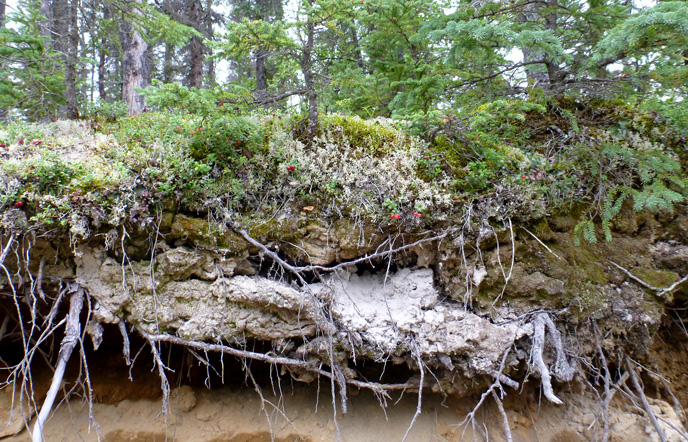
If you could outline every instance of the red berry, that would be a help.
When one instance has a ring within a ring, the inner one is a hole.
[[[178,131],[182,131],[181,130],[180,126],[176,126],[176,130]]]
[[[6,145],[4,144],[0,144],[0,148],[6,148]]]
[[[527,179],[527,176],[526,175],[522,175],[521,178],[523,179]]]
[[[413,216],[418,218],[422,217],[422,214],[416,211],[414,211]]]
[[[287,170],[290,171],[290,172],[295,170],[295,165],[289,165],[288,167],[287,165]]]
[[[141,139],[139,138],[136,140],[139,142],[141,142]]]
[[[23,206],[25,204],[21,201],[18,201],[13,204],[13,205],[15,208],[19,208]]]
[[[18,144],[23,145],[24,141],[23,139],[18,139]]]
[[[41,145],[42,143],[42,141],[41,140],[40,140],[33,141],[33,144],[36,145]]]
[[[187,111],[186,110],[186,114],[189,114],[191,112]]]
[[[402,216],[398,213],[393,213],[395,214],[390,215],[390,218],[394,220],[396,220],[400,218]]]
[[[241,141],[237,141],[236,143],[237,145],[241,145]]]

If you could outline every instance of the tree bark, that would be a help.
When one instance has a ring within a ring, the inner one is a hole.
[[[547,6],[548,10],[545,16],[545,28],[555,33],[556,33],[558,25],[557,23],[558,19],[557,9],[558,7],[558,0],[547,0]],[[549,83],[552,85],[563,80],[565,75],[562,75],[562,70],[551,59],[547,58],[545,61],[545,65],[547,70]]]
[[[256,87],[257,95],[259,96],[267,90],[266,66],[265,66],[267,59],[267,52],[260,47],[255,54],[255,65]]]
[[[542,69],[540,62],[544,63],[544,54],[540,51],[534,50],[527,46],[521,48],[523,55],[523,62],[527,64],[525,71],[529,84],[541,87],[546,87],[549,82],[548,75],[546,71]],[[529,3],[523,8],[520,19],[521,24],[537,21],[540,16],[541,4],[537,3]]]
[[[164,83],[170,83],[174,82],[175,73],[174,68],[175,46],[171,44],[166,42],[165,47],[163,67],[163,79]]]
[[[204,46],[200,37],[194,36],[191,39],[189,47],[191,62],[191,67],[189,81],[189,86],[201,89],[203,86]],[[192,0],[190,8],[190,18],[193,23],[196,30],[201,29],[201,16],[202,8],[200,0]]]
[[[6,1],[4,0],[0,0],[0,28],[2,28],[4,24],[4,19],[6,11]],[[5,109],[0,108],[0,121],[5,121],[7,118],[7,110]]]
[[[205,13],[203,22],[205,23],[205,34],[207,39],[212,40],[214,39],[213,25],[212,8],[213,4],[213,0],[207,0],[205,7]],[[212,58],[206,61],[207,82],[207,86],[212,87],[216,86],[216,81],[215,62]]]
[[[78,45],[79,41],[78,32],[77,0],[67,0],[68,21],[64,55],[65,61],[65,80],[66,118],[70,119],[74,119],[78,117],[77,83],[77,73]]]
[[[40,35],[47,38],[51,38],[52,34],[51,25],[50,25],[52,17],[51,4],[50,0],[41,0],[40,3],[39,10],[40,14],[45,18],[40,21],[39,25]]]
[[[352,42],[354,46],[354,51],[356,58],[356,62],[358,66],[361,70],[365,71],[365,67],[358,37],[356,30],[354,26],[351,26],[351,32]]]
[[[128,105],[130,116],[136,115],[142,113],[144,109],[144,99],[136,93],[135,88],[141,88],[146,86],[146,68],[148,45],[137,30],[133,29],[130,23],[125,20],[121,26],[121,35],[120,35],[123,51],[122,98]],[[133,3],[141,3],[143,0],[133,0]],[[133,9],[132,13],[139,13],[137,9]]]
[[[313,140],[317,134],[318,128],[318,120],[319,114],[317,104],[317,93],[315,89],[315,77],[312,66],[312,53],[314,44],[315,30],[315,24],[312,18],[311,12],[309,10],[308,20],[306,24],[306,40],[303,48],[300,66],[304,76],[305,86],[307,92],[308,106],[308,129],[307,136],[309,141]],[[315,0],[308,0],[309,5],[312,7]]]
[[[102,101],[106,101],[106,78],[107,74],[106,67],[106,56],[107,52],[106,48],[108,44],[104,35],[101,39],[99,51],[98,80],[99,99]],[[107,1],[103,1],[103,19],[108,20],[111,18],[109,5],[108,5]]]

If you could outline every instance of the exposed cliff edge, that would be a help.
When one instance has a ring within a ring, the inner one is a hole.
[[[339,411],[347,411],[362,388],[384,400],[403,391],[417,393],[417,411],[407,423],[412,427],[430,394],[443,394],[468,407],[455,423],[480,436],[480,407],[491,407],[495,414],[489,425],[500,437],[517,439],[519,397],[541,391],[543,403],[561,404],[562,410],[582,410],[567,441],[628,437],[625,430],[649,425],[637,439],[686,440],[684,405],[688,404],[686,320],[688,304],[688,216],[679,198],[670,207],[633,205],[630,198],[611,197],[615,212],[600,223],[589,221],[583,200],[556,207],[536,198],[532,185],[498,185],[482,196],[465,201],[445,189],[449,181],[405,177],[401,185],[413,198],[390,201],[383,188],[405,173],[422,173],[404,161],[409,151],[428,159],[412,140],[410,148],[397,152],[390,148],[376,160],[382,175],[363,182],[344,174],[323,195],[306,200],[294,190],[275,190],[295,179],[286,168],[237,207],[234,190],[210,195],[199,188],[181,188],[163,196],[161,178],[140,171],[114,185],[90,184],[88,189],[59,192],[35,179],[5,171],[0,301],[6,314],[0,334],[6,376],[5,393],[13,386],[33,402],[15,407],[28,423],[39,410],[52,374],[37,375],[36,390],[26,381],[33,367],[58,361],[65,354],[56,350],[65,323],[81,327],[73,336],[77,345],[65,379],[72,386],[79,363],[97,367],[96,371],[83,368],[75,390],[91,400],[99,395],[98,378],[107,365],[90,361],[117,347],[124,357],[112,371],[127,371],[131,360],[146,358],[160,376],[163,411],[177,410],[179,395],[208,396],[170,387],[184,383],[182,374],[171,370],[172,352],[185,352],[205,369],[194,373],[216,387],[231,375],[258,389],[270,382],[248,373],[252,363],[278,368],[280,377],[325,387]],[[86,132],[71,147],[55,140],[58,164],[98,161],[88,144],[100,146],[105,138]],[[296,142],[289,144],[305,170],[313,151]],[[86,303],[81,314],[68,321],[69,302],[82,295]],[[433,438],[412,440],[458,440],[465,434],[450,428]],[[156,440],[168,430],[164,425],[147,434],[142,429],[137,440]],[[249,186],[259,173],[238,169],[236,179]],[[6,155],[7,164],[20,164],[25,151],[17,147]],[[316,437],[337,437],[340,425],[335,412],[333,427]],[[246,374],[225,373],[224,357],[243,362],[229,366]],[[367,159],[359,152],[343,159],[361,166]],[[14,422],[0,436],[18,433],[25,425]],[[99,169],[113,173],[121,168],[114,160]],[[317,440],[277,431],[286,440]],[[238,431],[228,439],[192,438],[187,440],[244,440]],[[194,195],[205,201],[203,210],[189,204]],[[34,171],[43,164],[38,151],[32,153]],[[129,344],[146,345],[145,357]],[[117,430],[113,428],[105,440],[119,440]],[[69,188],[71,177],[53,177]],[[392,131],[386,135],[397,141],[404,136]],[[591,242],[592,238],[608,236],[610,241]]]

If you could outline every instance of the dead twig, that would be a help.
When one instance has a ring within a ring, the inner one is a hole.
[[[123,355],[127,366],[130,366],[131,364],[130,342],[124,321],[120,320],[118,324],[119,329],[123,339]]]
[[[644,287],[656,291],[661,292],[663,289],[653,286],[632,274],[630,271],[619,265],[613,261],[609,260],[610,263],[620,270],[629,277]]]
[[[688,274],[679,279],[666,288],[659,288],[652,285],[635,276],[628,270],[614,262],[609,260],[610,263],[620,270],[629,277],[644,287],[658,292],[657,295],[661,297],[669,293],[688,280]]]
[[[492,396],[496,403],[502,419],[503,429],[504,429],[507,442],[513,442],[512,436],[509,425],[508,418],[504,409],[502,402],[494,390],[491,392]]]
[[[651,407],[638,380],[634,366],[630,359],[626,356],[625,361],[626,368],[633,386],[637,393],[645,410],[649,417],[657,432],[661,442],[666,442],[666,437],[657,419],[657,417]]]
[[[564,260],[562,258],[554,252],[535,235],[527,229],[524,227],[522,227],[524,231],[525,231],[529,234],[541,245],[550,253],[560,260]]]
[[[595,323],[593,321],[593,329],[598,356],[604,370],[604,397],[601,404],[601,410],[603,425],[603,431],[602,442],[607,442],[609,438],[609,429],[608,406],[612,398],[611,379],[609,368],[599,339],[599,331]]]
[[[477,412],[480,408],[488,396],[489,396],[497,389],[503,392],[500,380],[500,376],[496,376],[495,380],[486,391],[483,392],[478,402],[471,412],[467,414],[461,422],[456,425],[460,427],[470,422],[473,427],[474,435],[475,437],[475,416]],[[508,348],[504,353],[497,373],[502,373],[506,365],[506,361],[509,354],[512,348]]]
[[[688,281],[688,274],[685,275],[685,276],[676,281],[670,286],[667,288],[660,291],[657,295],[659,296],[663,296],[670,292],[674,290],[681,284],[687,281]]]

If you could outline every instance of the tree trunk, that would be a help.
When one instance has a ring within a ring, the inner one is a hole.
[[[189,82],[189,86],[201,89],[203,86],[204,46],[200,37],[194,36],[191,39],[189,47],[191,62],[191,68]],[[190,11],[190,19],[194,25],[195,30],[199,30],[201,27],[201,13],[202,7],[199,0],[192,0]]]
[[[548,10],[545,16],[545,29],[553,31],[551,32],[556,33],[558,25],[557,23],[558,19],[557,9],[558,7],[558,0],[547,0],[547,6]],[[565,76],[559,66],[556,65],[551,59],[547,58],[545,61],[545,65],[547,70],[549,83],[552,85],[561,82]]]
[[[136,115],[142,113],[144,109],[144,99],[136,93],[135,88],[141,88],[145,87],[147,55],[148,45],[139,33],[132,27],[130,23],[123,21],[121,25],[121,35],[120,35],[123,51],[122,98],[128,105],[130,116]],[[143,0],[134,0],[133,3],[141,3]],[[140,13],[135,8],[131,13]]]
[[[101,39],[99,51],[98,80],[99,99],[102,101],[106,101],[106,78],[107,74],[106,67],[106,55],[107,53],[106,48],[108,44],[104,35]],[[110,13],[110,9],[107,1],[103,1],[103,19],[108,20],[111,18]]]
[[[47,38],[52,38],[52,32],[50,24],[52,19],[51,4],[50,0],[41,0],[40,3],[39,10],[40,14],[45,18],[40,21],[39,25],[40,35]]]
[[[175,46],[171,44],[166,42],[165,47],[163,67],[163,81],[168,84],[174,82],[174,77],[175,75],[174,68]]]
[[[0,28],[2,28],[4,24],[4,20],[6,8],[6,4],[5,0],[0,0]],[[7,110],[5,109],[0,108],[0,121],[5,121],[7,118]]]
[[[70,119],[74,119],[78,117],[77,91],[77,68],[79,35],[78,31],[77,0],[68,0],[68,22],[64,53],[65,61],[65,80],[66,118]]]
[[[213,0],[207,0],[206,5],[204,18],[203,22],[204,22],[206,26],[205,33],[207,39],[212,40],[214,39],[213,24],[212,12]],[[214,87],[216,84],[215,61],[212,58],[206,61],[206,70],[208,79],[206,84],[210,87]]]
[[[308,129],[307,136],[309,141],[313,140],[317,134],[318,128],[318,120],[317,93],[315,89],[315,76],[312,67],[312,55],[315,33],[315,26],[310,13],[306,25],[306,40],[303,49],[300,66],[304,76],[305,86],[307,92],[308,104]],[[309,5],[313,6],[314,0],[308,0]]]
[[[257,95],[261,96],[267,89],[266,66],[265,66],[267,59],[267,52],[260,47],[255,53],[255,64],[256,86]]]
[[[549,82],[548,75],[541,64],[532,64],[525,68],[528,83],[540,87],[546,88]],[[523,24],[537,21],[540,16],[541,4],[537,3],[529,3],[524,7],[519,21]],[[540,51],[538,51],[526,46],[521,48],[525,63],[540,62],[544,63],[545,55]]]
[[[355,28],[352,24],[351,31],[352,42],[354,46],[354,51],[356,58],[356,62],[358,66],[361,70],[365,71],[365,67],[357,33]]]

